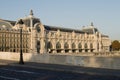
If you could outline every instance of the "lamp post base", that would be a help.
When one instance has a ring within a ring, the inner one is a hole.
[[[20,61],[19,64],[24,64],[24,62],[22,61]]]
[[[22,48],[20,51],[20,57],[19,64],[24,64],[23,57]]]

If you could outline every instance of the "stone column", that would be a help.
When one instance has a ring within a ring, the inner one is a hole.
[[[91,52],[90,44],[89,40],[87,44],[88,44],[88,52]]]
[[[79,52],[78,47],[78,42],[75,43],[76,45],[75,49],[76,47],[76,51],[74,52],[78,53]]]
[[[44,40],[44,39],[43,37],[40,41],[40,54],[43,54],[44,52],[45,45]]]
[[[82,47],[82,52],[85,52],[84,43],[84,42],[81,43]]]
[[[62,49],[61,53],[65,53],[64,44],[64,40],[62,40],[61,43],[61,49]]]
[[[72,49],[71,40],[67,43],[69,44],[69,53],[72,53]]]
[[[54,48],[53,53],[57,53],[56,48],[56,41],[58,40],[54,39],[50,41],[53,41],[53,50]]]
[[[32,46],[31,44],[32,51],[31,52],[33,53],[37,53],[37,46],[36,48],[37,44],[36,34],[36,30],[34,28],[31,33],[33,34],[31,34],[32,36],[32,40],[31,38],[32,42],[31,40]]]

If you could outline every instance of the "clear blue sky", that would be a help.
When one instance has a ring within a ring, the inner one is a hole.
[[[78,29],[82,29],[82,25],[83,26],[91,25],[90,24],[92,21],[94,24],[99,30],[102,33],[109,35],[112,40],[116,39],[119,40],[120,40],[120,0],[0,0],[0,18],[10,20],[16,20],[19,18],[24,17],[28,15],[30,10],[32,9],[34,12],[34,16],[40,18],[40,19],[43,24],[57,26],[65,27],[70,28]]]

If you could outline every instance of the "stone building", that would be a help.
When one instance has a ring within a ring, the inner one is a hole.
[[[31,9],[29,17],[21,18],[23,21],[24,22],[22,30],[23,30],[22,35],[22,40],[23,44],[22,45],[22,49],[24,53],[42,53],[40,54],[47,53],[73,53],[90,52],[100,52],[104,51],[108,52],[109,51],[109,47],[111,44],[111,42],[108,36],[106,35],[104,35],[98,31],[98,29],[94,27],[93,23],[91,23],[91,25],[86,27],[82,27],[84,28],[80,30],[65,28],[53,26],[43,25],[40,20],[39,18],[34,17],[33,12]],[[18,21],[12,21],[0,19],[0,51],[9,52],[19,52],[20,50],[20,27],[18,23],[19,20],[18,18]]]

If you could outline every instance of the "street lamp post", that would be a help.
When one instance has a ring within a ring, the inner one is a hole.
[[[23,58],[22,45],[22,30],[24,22],[23,22],[21,18],[18,22],[20,30],[20,57],[19,64],[24,64]]]

